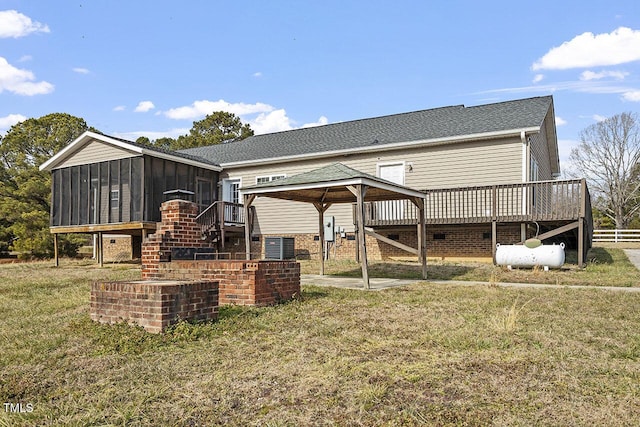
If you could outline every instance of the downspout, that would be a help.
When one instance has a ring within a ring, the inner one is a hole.
[[[522,145],[522,183],[528,182],[529,178],[530,152],[530,148],[528,139],[527,138],[524,129],[520,134]]]

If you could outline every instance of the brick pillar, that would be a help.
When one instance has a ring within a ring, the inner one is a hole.
[[[161,221],[157,226],[155,234],[149,235],[142,245],[142,279],[160,279],[158,266],[159,262],[167,262],[170,258],[170,251],[172,247],[205,247],[209,246],[202,239],[201,227],[195,222],[198,214],[198,205],[192,202],[183,200],[172,200],[162,203],[161,208]]]

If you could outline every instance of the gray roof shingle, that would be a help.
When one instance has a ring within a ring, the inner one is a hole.
[[[541,126],[553,101],[551,96],[545,96],[469,107],[461,105],[438,108],[312,127],[268,134],[256,135],[240,141],[178,151],[181,153],[199,157],[220,164],[294,156],[378,146],[388,144],[464,136],[484,133],[514,130]]]

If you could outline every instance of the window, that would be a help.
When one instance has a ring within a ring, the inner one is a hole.
[[[538,163],[535,158],[531,155],[530,162],[530,181],[538,181],[539,177],[539,167]]]
[[[284,174],[275,174],[277,175],[261,176],[257,177],[256,180],[256,184],[261,184],[271,182],[276,180],[285,178],[287,176]]]
[[[111,205],[112,208],[117,208],[119,204],[119,190],[112,190],[110,195]]]

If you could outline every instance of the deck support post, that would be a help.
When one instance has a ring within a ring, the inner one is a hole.
[[[580,185],[580,206],[578,224],[578,254],[577,259],[579,268],[584,268],[585,248],[585,229],[584,229],[587,206],[587,191],[586,179],[582,178]]]
[[[97,252],[98,263],[101,268],[104,266],[103,247],[103,233],[99,231],[98,236],[98,254]]]
[[[246,260],[251,260],[251,241],[252,219],[250,214],[251,212],[251,206],[257,195],[251,194],[244,194],[244,202],[243,206],[244,210],[245,228],[245,256]]]
[[[578,242],[577,257],[578,267],[583,269],[584,265],[584,219],[580,217],[578,227]]]
[[[59,267],[59,261],[58,242],[58,237],[57,233],[55,233],[53,234],[54,254],[54,259],[55,267]]]
[[[427,247],[426,240],[427,242],[426,225],[425,200],[420,198],[410,199],[414,204],[418,210],[419,218],[417,229],[418,245],[418,258],[421,263],[422,271],[422,278],[426,280],[427,278]]]
[[[491,224],[492,226],[492,230],[491,234],[492,238],[492,253],[493,263],[495,266],[496,262],[497,242],[497,221],[493,220]]]

